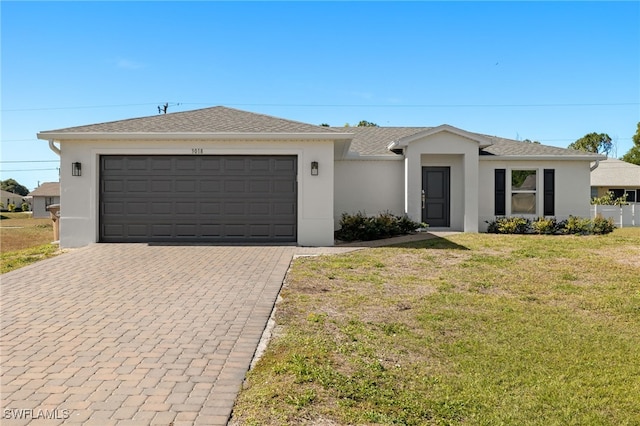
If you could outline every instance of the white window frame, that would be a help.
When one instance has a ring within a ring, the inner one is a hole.
[[[541,190],[542,186],[542,169],[537,167],[528,167],[525,166],[521,167],[513,167],[507,169],[508,173],[506,177],[507,189],[507,216],[536,217],[541,216],[540,214],[542,206]],[[514,190],[512,185],[513,173],[516,171],[531,171],[536,173],[536,190]],[[517,213],[512,211],[513,200],[512,199],[513,195],[519,193],[524,193],[535,194],[535,213]]]

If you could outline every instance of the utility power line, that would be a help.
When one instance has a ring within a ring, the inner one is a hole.
[[[0,161],[0,163],[57,163],[60,161],[58,160],[9,160],[5,161]]]
[[[227,103],[213,102],[209,103],[181,102],[179,103],[169,103],[169,106],[182,105],[218,105],[241,106],[285,107],[304,107],[351,108],[356,107],[367,108],[516,108],[539,107],[583,107],[606,106],[629,106],[640,105],[640,102],[585,103],[543,103],[505,104],[331,104],[265,103]],[[144,106],[153,105],[157,107],[158,103],[138,103],[134,104],[98,105],[51,107],[15,108],[0,109],[3,112],[17,112],[82,109],[115,108],[137,106]]]
[[[39,169],[18,169],[6,170],[0,169],[0,173],[6,173],[23,172],[42,171],[50,171],[59,170],[59,168],[41,168]]]

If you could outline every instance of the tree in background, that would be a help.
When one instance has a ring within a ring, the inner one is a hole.
[[[28,195],[30,191],[24,186],[20,184],[12,178],[5,180],[0,182],[0,189],[20,195],[24,196]]]
[[[601,153],[608,156],[609,153],[612,148],[612,141],[608,134],[602,133],[599,134],[595,132],[588,134],[572,143],[567,148],[578,150],[595,153]]]
[[[379,127],[379,125],[375,123],[364,120],[362,120],[354,127]],[[348,123],[345,123],[344,127],[350,127],[352,126]]]
[[[640,165],[640,122],[638,122],[636,132],[632,138],[634,145],[621,159],[626,162],[638,165]]]
[[[542,144],[538,141],[534,141],[527,139],[525,139],[521,142],[527,143],[538,144]]]

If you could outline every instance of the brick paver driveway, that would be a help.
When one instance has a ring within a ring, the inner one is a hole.
[[[235,398],[254,353],[296,247],[151,246],[144,244],[94,244],[1,276],[1,424],[20,424],[133,424],[137,425],[226,424]]]

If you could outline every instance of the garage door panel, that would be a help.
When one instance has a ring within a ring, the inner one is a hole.
[[[125,203],[121,202],[107,202],[102,204],[102,209],[101,209],[104,214],[111,215],[121,215],[124,213],[125,209]]]
[[[282,172],[296,172],[296,158],[282,158],[280,159],[274,159],[274,170]]]
[[[285,238],[292,238],[296,235],[296,230],[294,226],[288,225],[279,225],[275,224],[273,228],[274,228],[274,234],[276,237]]]
[[[126,206],[126,210],[127,214],[140,215],[146,215],[148,211],[148,204],[145,202],[129,202],[125,204]]]
[[[199,163],[200,170],[205,171],[212,172],[221,170],[221,165],[222,159],[219,157],[200,157],[200,165]]]
[[[253,158],[249,160],[249,170],[252,172],[260,172],[269,171],[270,169],[270,160],[267,158]]]
[[[200,205],[200,211],[202,214],[209,215],[216,215],[220,214],[222,210],[221,207],[221,203],[219,202],[201,202]]]
[[[146,180],[127,180],[126,183],[126,192],[148,192],[149,188],[148,187],[148,181]]]
[[[102,188],[103,192],[107,193],[111,192],[116,193],[120,193],[124,191],[124,181],[120,180],[104,180],[103,183]]]
[[[224,170],[227,172],[237,172],[244,173],[246,166],[246,162],[245,158],[226,158],[224,161]]]
[[[218,180],[214,180],[204,179],[199,181],[199,189],[201,193],[217,193],[221,192],[221,182]]]
[[[261,215],[268,216],[270,215],[271,206],[270,203],[249,203],[249,209],[248,214],[253,216],[257,215]]]
[[[184,193],[191,193],[196,192],[197,187],[197,183],[195,179],[191,180],[176,180],[175,185],[175,189],[177,192]]]
[[[231,195],[245,192],[245,180],[225,180],[224,183],[224,191],[228,194],[226,195]]]
[[[271,182],[268,180],[253,180],[249,181],[249,192],[252,193],[269,193],[271,188]]]
[[[287,180],[277,180],[273,182],[273,192],[276,193],[283,193],[287,194],[292,192],[295,188],[295,181]]]
[[[297,161],[295,156],[101,156],[100,239],[105,242],[190,241],[233,242],[256,241],[296,242],[297,237]]]
[[[162,193],[166,194],[172,192],[172,181],[168,180],[152,180],[151,182],[150,189],[151,187],[151,192],[158,193]]]
[[[126,160],[126,169],[130,171],[146,171],[148,168],[148,159],[145,157],[128,157]],[[153,161],[152,164],[153,167]]]
[[[150,205],[150,213],[153,215],[169,215],[173,214],[173,206],[171,202],[151,202]]]
[[[172,170],[172,157],[167,157],[158,156],[150,158],[150,164],[149,169],[152,171],[168,171]]]

